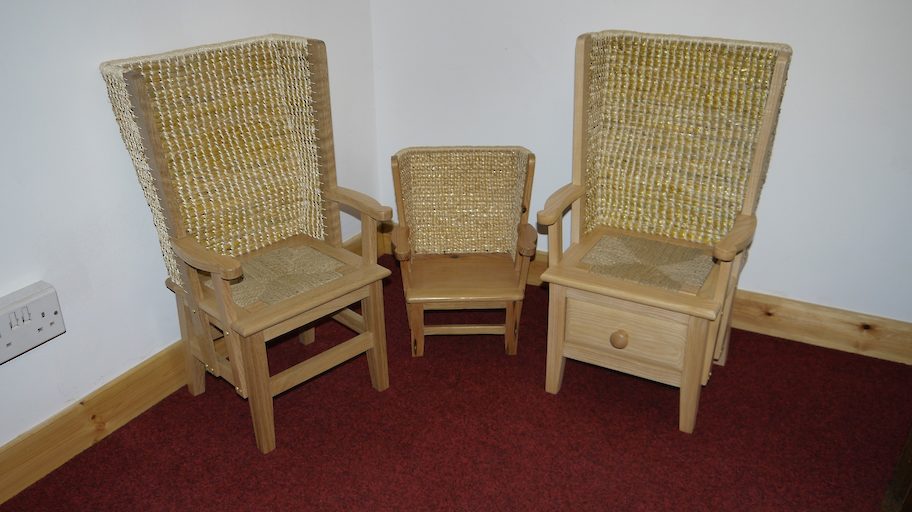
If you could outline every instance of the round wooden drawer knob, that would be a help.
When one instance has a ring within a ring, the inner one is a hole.
[[[614,348],[621,349],[625,348],[628,344],[628,333],[623,330],[618,330],[611,334],[609,340],[611,344]]]

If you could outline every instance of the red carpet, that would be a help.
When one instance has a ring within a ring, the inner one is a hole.
[[[695,434],[687,435],[677,431],[677,389],[568,360],[562,392],[555,396],[544,392],[547,296],[543,289],[528,287],[517,357],[505,356],[500,336],[429,338],[425,358],[411,359],[399,275],[397,271],[385,284],[391,389],[381,393],[372,390],[363,356],[275,399],[277,450],[262,456],[255,447],[247,404],[225,383],[209,377],[206,394],[193,398],[183,389],[1,506],[1,511],[420,510],[877,511],[912,422],[912,367],[735,330],[728,366],[717,368],[703,392]],[[271,353],[276,359],[299,357],[348,333],[332,323],[318,329],[318,344],[307,348],[292,340],[276,344]]]

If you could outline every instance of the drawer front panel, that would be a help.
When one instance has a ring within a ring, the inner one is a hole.
[[[679,387],[683,365],[688,316],[590,293],[573,290],[567,296],[565,356]],[[612,333],[623,330],[627,335],[627,345],[623,348],[615,348],[609,341]]]

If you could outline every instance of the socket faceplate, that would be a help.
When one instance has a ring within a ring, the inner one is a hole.
[[[0,365],[65,332],[65,327],[56,291],[51,285],[43,281],[39,281],[22,289],[0,298]]]

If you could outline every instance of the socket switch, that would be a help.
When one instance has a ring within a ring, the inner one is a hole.
[[[51,285],[43,281],[39,281],[13,293],[0,298],[0,365],[65,332],[65,327],[56,291]]]

